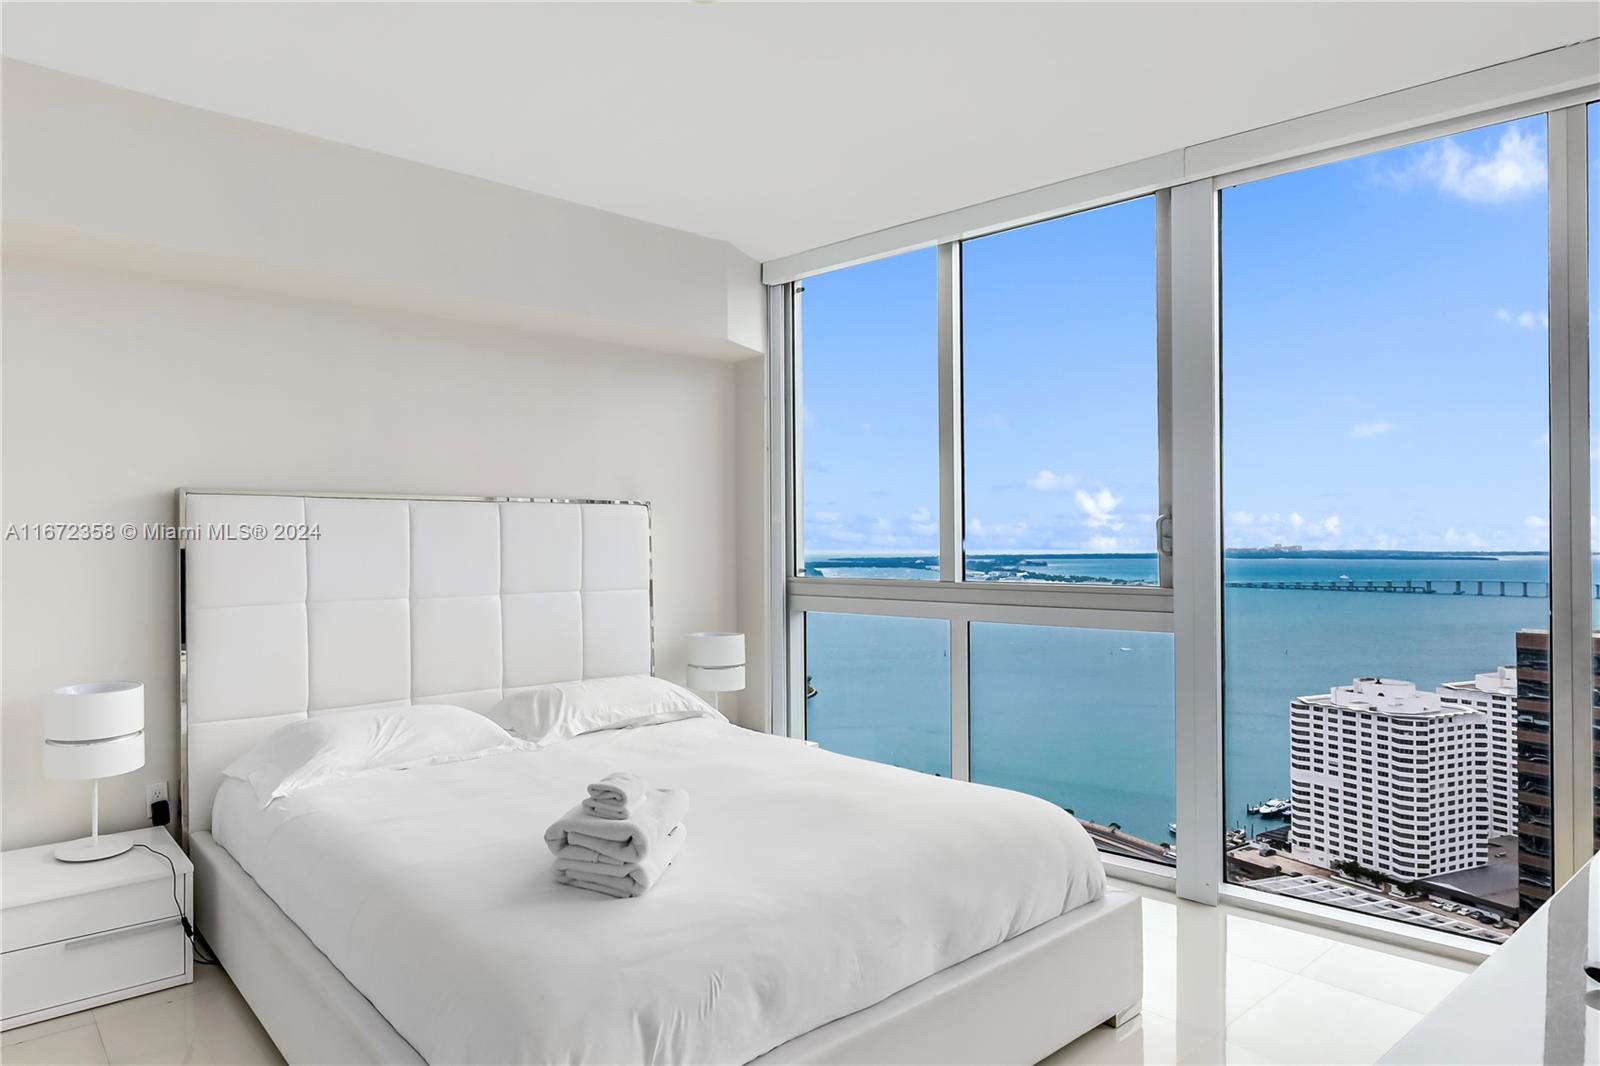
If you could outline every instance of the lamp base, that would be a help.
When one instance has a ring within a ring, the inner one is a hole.
[[[53,854],[58,861],[75,863],[101,861],[125,853],[131,849],[132,844],[124,839],[108,837],[106,838],[88,838],[59,846]]]

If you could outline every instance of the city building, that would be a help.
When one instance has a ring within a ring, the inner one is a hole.
[[[1492,673],[1478,673],[1472,681],[1448,682],[1437,689],[1441,704],[1465,706],[1485,713],[1488,717],[1487,753],[1489,758],[1487,791],[1491,817],[1490,828],[1493,835],[1508,835],[1517,833],[1516,788],[1516,721],[1518,702],[1517,672],[1515,667],[1500,667]]]
[[[1419,692],[1410,681],[1360,677],[1325,694],[1299,697],[1291,702],[1291,780],[1293,853],[1302,861],[1331,868],[1349,861],[1403,883],[1484,865],[1494,824],[1489,785],[1490,712],[1443,700],[1439,693]]]
[[[1517,709],[1518,888],[1520,917],[1524,919],[1550,898],[1553,888],[1550,672],[1549,632],[1544,630],[1522,630],[1516,634],[1518,692]],[[1600,696],[1593,700],[1595,761],[1600,768]],[[1600,691],[1600,632],[1593,637],[1592,669],[1596,687]],[[1600,846],[1600,780],[1594,791],[1595,841]]]

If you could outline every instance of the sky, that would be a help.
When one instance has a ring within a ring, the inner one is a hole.
[[[1540,116],[1228,188],[1222,193],[1224,542],[1231,548],[1293,543],[1312,549],[1539,550],[1548,546],[1545,119]],[[1153,551],[1157,495],[1153,198],[1144,198],[967,242],[962,249],[967,551]],[[938,536],[936,259],[927,249],[806,279],[801,299],[803,542],[807,554],[936,552]]]

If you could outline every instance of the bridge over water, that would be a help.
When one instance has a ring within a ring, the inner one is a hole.
[[[1225,581],[1226,588],[1342,592],[1532,598],[1549,598],[1550,582],[1491,579],[1394,579],[1390,580],[1271,581]],[[1591,593],[1600,598],[1600,585],[1595,585]]]

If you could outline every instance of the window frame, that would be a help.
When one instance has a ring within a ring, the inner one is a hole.
[[[772,520],[770,603],[772,730],[804,736],[803,612],[807,610],[945,618],[951,625],[952,774],[970,778],[969,622],[982,621],[1174,633],[1177,822],[1184,847],[1176,869],[1105,855],[1124,877],[1174,888],[1181,897],[1210,905],[1223,901],[1468,958],[1482,957],[1486,947],[1458,937],[1227,884],[1223,875],[1222,540],[1220,382],[1220,193],[1224,188],[1511,120],[1545,114],[1548,128],[1551,670],[1551,742],[1565,737],[1554,763],[1552,836],[1557,884],[1577,870],[1593,854],[1592,611],[1590,512],[1588,105],[1600,102],[1600,40],[1589,41],[1139,161],[765,264],[772,342],[768,371]],[[1149,195],[1156,203],[1157,398],[1159,510],[1172,529],[1170,551],[1158,549],[1159,583],[1149,587],[965,581],[963,543],[960,265],[962,241]],[[797,282],[812,274],[934,244],[939,251],[940,580],[876,581],[806,577],[797,569],[800,447],[795,417],[802,359]]]

